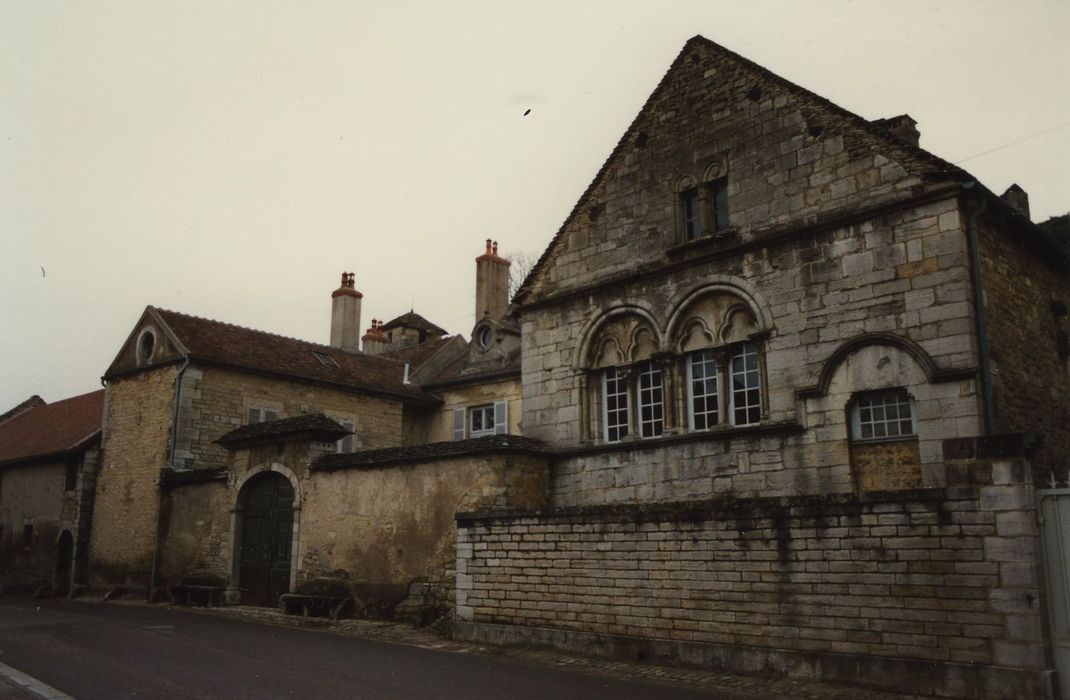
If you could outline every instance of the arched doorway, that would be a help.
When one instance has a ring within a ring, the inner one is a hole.
[[[240,599],[243,604],[260,605],[276,605],[279,597],[289,591],[294,512],[294,488],[286,477],[276,472],[265,472],[252,478],[243,486],[238,499],[238,513],[240,521],[239,560],[239,577]]]
[[[69,530],[64,530],[57,539],[56,552],[55,577],[54,589],[57,595],[67,596],[70,592],[71,573],[74,551],[74,540]]]

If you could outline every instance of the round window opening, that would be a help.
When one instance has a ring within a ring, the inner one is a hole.
[[[145,364],[151,360],[155,346],[155,335],[151,329],[145,329],[138,340],[137,357],[139,364]]]
[[[489,326],[485,326],[478,332],[478,341],[481,348],[485,350],[491,346],[494,336],[493,330]]]

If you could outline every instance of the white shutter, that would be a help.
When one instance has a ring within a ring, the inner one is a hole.
[[[341,453],[348,453],[354,451],[355,434],[350,434],[342,437],[336,444],[336,452]],[[341,425],[348,430],[355,431],[355,424],[350,421],[338,421],[340,425]]]
[[[466,411],[462,408],[455,408],[453,411],[453,418],[452,441],[464,440],[465,436],[465,427]]]
[[[494,404],[494,434],[506,434],[509,432],[508,419],[508,401],[496,401]]]

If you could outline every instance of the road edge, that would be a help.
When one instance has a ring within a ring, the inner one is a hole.
[[[19,687],[38,696],[47,700],[76,700],[75,698],[54,688],[35,678],[0,661],[0,674]]]

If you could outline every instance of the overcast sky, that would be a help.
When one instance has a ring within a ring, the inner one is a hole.
[[[1030,194],[1034,221],[1069,211],[1070,171],[1070,2],[816,2],[581,2],[577,0],[529,2],[72,2],[8,0],[0,9],[0,413],[35,393],[50,401],[93,390],[142,311],[148,304],[319,342],[329,340],[329,300],[343,270],[352,270],[364,295],[363,324],[414,309],[454,333],[469,334],[473,322],[474,261],[487,237],[498,239],[504,254],[540,253],[687,39],[699,33],[870,120],[909,112],[919,123],[922,147],[966,168],[997,194],[1016,181]]]

